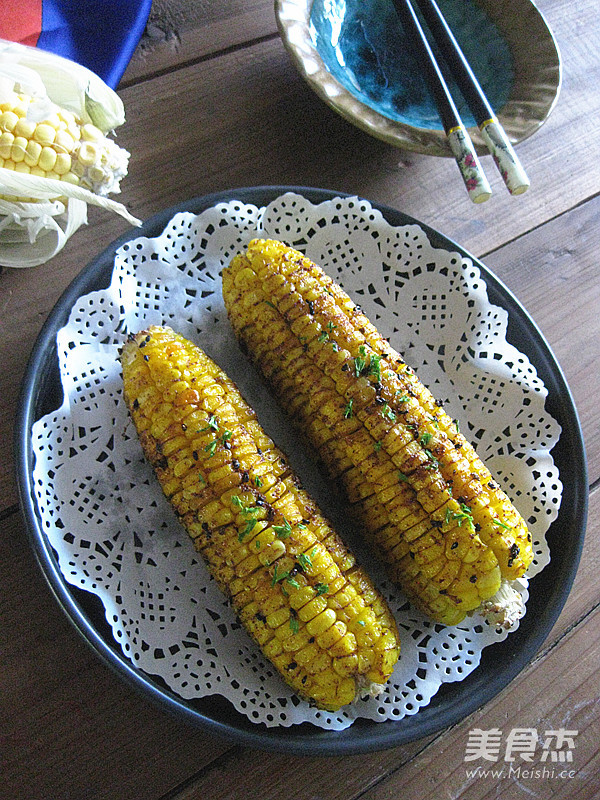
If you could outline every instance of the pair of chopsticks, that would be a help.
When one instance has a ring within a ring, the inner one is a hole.
[[[415,0],[452,75],[474,117],[486,145],[510,193],[516,195],[524,193],[531,184],[503,128],[499,122],[480,85],[435,0]],[[492,193],[469,134],[460,117],[441,70],[410,0],[393,0],[397,14],[413,47],[437,106],[450,147],[459,167],[470,198],[476,203],[485,202]]]

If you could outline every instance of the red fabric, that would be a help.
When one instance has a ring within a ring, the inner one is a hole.
[[[30,46],[36,46],[42,27],[42,0],[20,0],[16,2],[9,0],[8,4],[3,2],[0,12],[0,38]]]

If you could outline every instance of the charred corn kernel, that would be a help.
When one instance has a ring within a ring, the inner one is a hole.
[[[125,398],[144,450],[165,493],[218,584],[229,597],[243,625],[295,692],[324,708],[334,710],[351,701],[365,685],[383,685],[393,670],[399,654],[398,629],[384,600],[292,474],[285,458],[259,426],[254,414],[227,376],[198,348],[168,328],[154,327],[129,339],[121,355]],[[330,589],[338,594],[345,592],[350,599],[342,613],[330,601]],[[361,641],[347,629],[355,618],[364,621],[366,629]]]
[[[42,173],[36,171],[36,175],[79,185],[100,195],[118,191],[120,179],[126,174],[129,154],[93,125],[85,124],[70,112],[61,110],[37,122],[27,116],[28,109],[35,100],[27,95],[14,93],[9,103],[4,103],[5,109],[0,115],[0,158],[9,158],[16,164],[24,161],[27,166],[38,168]]]
[[[524,521],[452,420],[402,359],[344,292],[320,268],[298,252],[274,240],[256,240],[223,271],[223,294],[234,331],[288,413],[310,439],[334,479],[343,485],[370,542],[409,597],[432,618],[446,624],[457,624],[470,611],[487,602],[505,583],[523,575],[533,557],[531,538]],[[358,615],[354,599],[340,592],[334,604],[342,613]]]
[[[19,118],[13,129],[14,135],[19,137],[23,137],[27,140],[32,139],[36,127],[35,123],[31,121],[24,118]]]

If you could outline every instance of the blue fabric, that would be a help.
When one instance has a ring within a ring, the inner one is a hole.
[[[151,0],[42,0],[42,28],[36,45],[40,48],[64,56],[88,68],[97,74],[112,88],[116,88],[127,66],[143,32],[150,12]]]

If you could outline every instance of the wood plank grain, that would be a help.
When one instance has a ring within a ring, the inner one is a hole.
[[[153,800],[226,751],[229,743],[203,733],[179,721],[125,685],[97,657],[77,635],[50,592],[30,551],[19,515],[14,514],[0,523],[0,568],[3,591],[0,600],[0,670],[2,677],[0,712],[0,756],[3,797],[63,800],[69,799],[118,800],[128,797],[143,800]]]
[[[581,421],[587,453],[590,484],[600,478],[600,412],[597,401],[600,394],[600,372],[598,368],[598,341],[593,331],[597,330],[597,316],[600,305],[600,270],[598,256],[600,252],[600,231],[598,227],[600,212],[600,197],[596,197],[573,212],[559,217],[484,257],[485,264],[501,277],[505,284],[515,292],[544,334],[555,354],[571,388]],[[577,286],[576,294],[571,292]]]
[[[194,0],[154,0],[145,31],[120,84],[122,88],[153,75],[208,56],[219,51],[241,45],[254,39],[276,34],[277,29],[272,0],[230,0],[223,2],[198,3]]]

